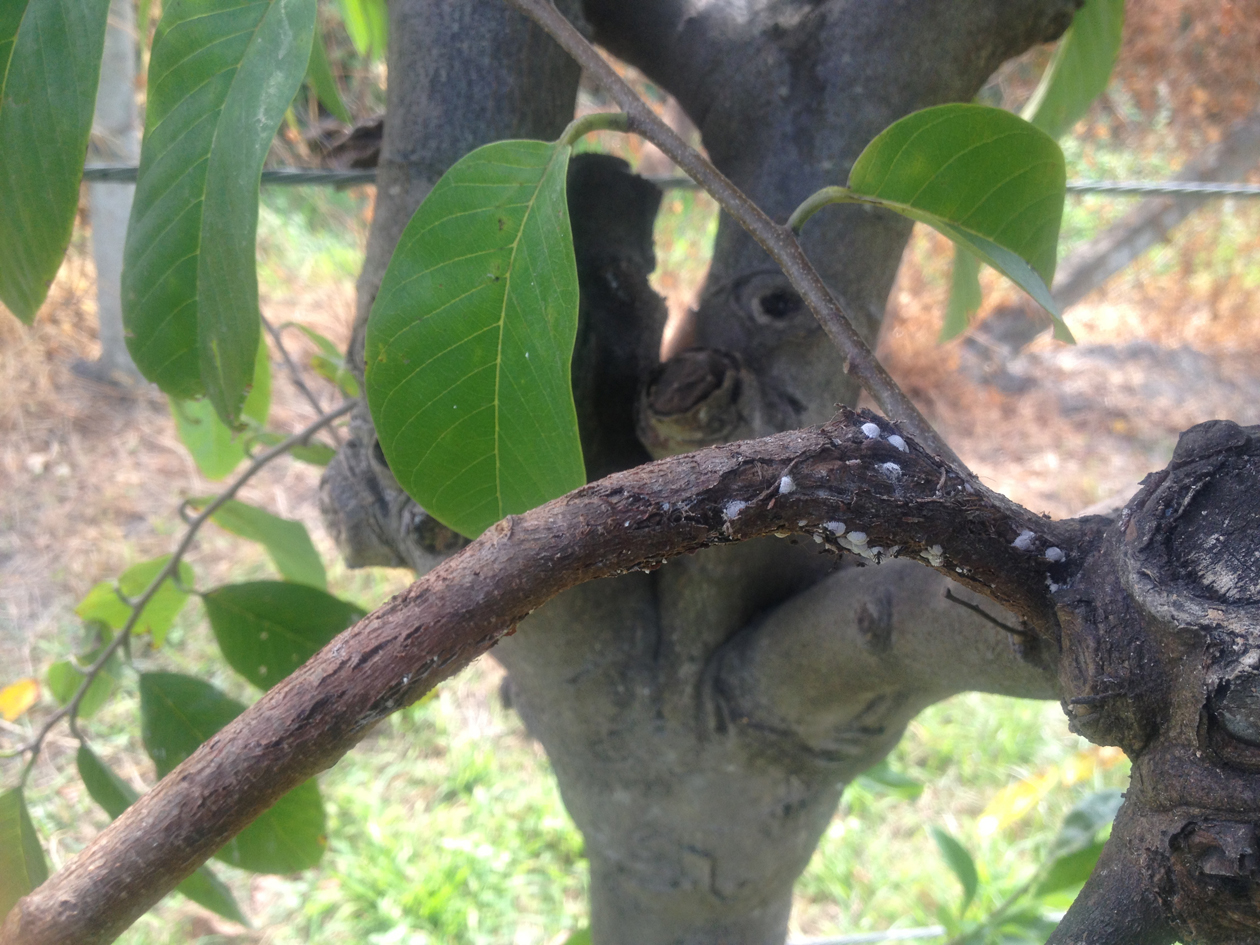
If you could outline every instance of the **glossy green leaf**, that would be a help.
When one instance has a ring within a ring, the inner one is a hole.
[[[119,577],[117,583],[108,581],[97,583],[76,608],[75,613],[85,620],[102,622],[114,630],[122,630],[130,616],[131,609],[120,597],[118,591],[130,599],[138,598],[170,560],[169,554],[131,566]],[[168,578],[159,588],[144,609],[132,629],[135,634],[151,633],[154,648],[161,646],[169,629],[187,601],[188,594]],[[186,561],[181,561],[179,567],[179,580],[183,587],[191,588],[195,581],[193,569]]]
[[[301,83],[311,54],[316,0],[175,0],[166,6],[154,40],[147,90],[146,126],[134,203],[125,247],[122,295],[129,350],[141,372],[168,394],[185,399],[205,394],[223,422],[235,426],[253,378],[260,337],[255,260],[255,243],[260,175],[272,138]]]
[[[343,100],[337,83],[331,69],[319,31],[315,29],[306,76],[306,82],[314,91],[321,104],[337,119],[351,125],[353,120]]]
[[[939,340],[943,342],[952,339],[966,330],[983,300],[979,280],[980,264],[975,255],[955,244],[951,280],[951,289],[941,333]]]
[[[189,676],[166,673],[145,673],[140,675],[141,719],[142,738],[161,778],[196,750],[198,746],[241,713],[245,707],[206,682]],[[255,872],[288,873],[310,868],[318,862],[326,845],[323,806],[316,783],[312,779],[287,793],[219,851],[215,857],[235,866]]]
[[[932,825],[929,830],[947,865],[957,878],[963,889],[963,898],[958,912],[960,916],[964,913],[976,894],[979,883],[978,871],[971,856],[958,840],[945,831]]]
[[[327,585],[325,570],[321,559],[312,542],[304,523],[275,516],[266,511],[235,500],[229,500],[213,514],[212,521],[226,530],[243,538],[260,543],[265,547],[277,569],[287,580],[323,590]],[[205,507],[211,500],[207,498],[190,502],[194,508]]]
[[[43,883],[48,878],[48,869],[41,846],[25,804],[22,789],[16,788],[0,793],[0,922],[19,899]]]
[[[899,120],[874,139],[860,155],[851,172],[848,191],[863,202],[877,204],[935,228],[1019,285],[1054,316],[1057,337],[1071,339],[1047,287],[1053,279],[1066,182],[1063,154],[1052,138],[1022,119],[1003,110],[972,104],[951,104],[924,109]]]
[[[1124,21],[1124,0],[1088,0],[1076,13],[1072,24],[1060,40],[1053,56],[1037,88],[1022,113],[1026,119],[1056,139],[1068,132],[1087,111],[1093,100],[1106,89],[1120,48]]]
[[[0,4],[0,300],[21,320],[30,325],[48,292],[70,242],[98,86],[109,0],[3,0]]]
[[[131,786],[106,765],[85,745],[80,745],[76,757],[78,771],[90,796],[115,820],[140,796]],[[203,866],[176,887],[176,891],[215,913],[242,924],[248,924],[230,890],[207,866]]]
[[[356,50],[360,55],[379,59],[385,55],[388,35],[388,15],[384,0],[340,0],[343,19],[347,32]]]
[[[229,475],[246,456],[241,433],[232,431],[218,416],[208,400],[180,400],[170,397],[170,407],[180,439],[188,449],[202,474],[212,480],[219,480]],[[253,385],[246,399],[242,415],[248,429],[260,427],[266,422],[270,409],[271,378],[269,358],[265,342],[260,340],[255,366]]]
[[[364,611],[354,605],[307,586],[281,582],[251,582],[220,587],[204,595],[204,604],[221,651],[230,665],[257,686],[266,689],[283,679],[341,632],[364,616]]]
[[[402,234],[373,307],[367,330],[367,396],[384,454],[397,480],[430,514],[458,532],[473,538],[506,514],[523,512],[585,483],[585,475],[570,382],[570,364],[577,323],[577,282],[565,191],[570,145],[506,140],[479,148],[456,163],[437,183]]]
[[[292,323],[318,346],[320,352],[312,357],[311,366],[321,376],[338,386],[347,397],[354,398],[359,396],[359,385],[352,372],[346,367],[344,353],[327,337],[303,325]]]
[[[591,933],[589,927],[574,931],[565,941],[564,945],[592,945]]]

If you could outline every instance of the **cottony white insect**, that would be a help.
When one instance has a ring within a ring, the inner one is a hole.
[[[888,442],[900,451],[904,452],[908,452],[908,447],[903,438],[895,434],[893,434],[887,437]]]
[[[854,544],[865,544],[869,538],[863,531],[853,531],[848,534],[848,541]]]
[[[1051,562],[1059,562],[1064,560],[1066,556],[1062,550],[1055,546],[1048,547],[1044,553],[1044,557]]]
[[[867,422],[862,425],[861,430],[868,438],[879,438],[881,434],[881,431],[878,425],[872,422]]]
[[[1021,531],[1017,538],[1012,542],[1012,546],[1021,551],[1027,551],[1031,549],[1032,543],[1036,536],[1033,531],[1025,529]]]
[[[837,536],[840,536],[844,534],[846,530],[846,526],[844,522],[836,521],[827,522],[824,527]]]
[[[796,486],[793,480],[790,476],[785,475],[780,479],[779,486],[779,494],[788,494],[796,490]]]
[[[729,520],[733,520],[747,507],[748,503],[736,500],[732,500],[724,506],[724,515]]]
[[[920,556],[925,558],[932,567],[941,567],[944,562],[943,547],[939,544],[935,544],[920,553]]]
[[[895,481],[900,479],[902,472],[899,464],[888,462],[877,465],[877,467],[882,474],[891,481]]]

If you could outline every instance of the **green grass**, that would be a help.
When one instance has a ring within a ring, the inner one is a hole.
[[[371,201],[368,190],[362,187],[341,190],[330,187],[302,186],[262,187],[258,223],[258,273],[261,287],[279,289],[294,284],[329,283],[355,279],[362,266],[366,243],[366,213]]]
[[[969,693],[928,708],[915,721],[888,761],[893,769],[925,785],[917,800],[905,800],[863,778],[850,787],[797,888],[796,922],[812,934],[936,924],[943,909],[953,909],[959,898],[959,883],[945,865],[927,829],[930,824],[943,828],[959,839],[977,861],[981,877],[980,890],[967,916],[979,920],[1038,867],[1065,814],[1087,793],[1107,788],[1123,788],[1128,779],[1127,761],[1096,773],[1093,777],[1048,793],[1029,813],[1005,829],[987,834],[978,828],[978,817],[999,790],[1064,762],[1089,745],[1067,731],[1066,720],[1057,704]]]

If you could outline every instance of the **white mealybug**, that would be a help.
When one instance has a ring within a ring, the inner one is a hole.
[[[920,556],[925,558],[932,567],[941,567],[944,562],[943,547],[939,544],[935,544],[920,553]]]
[[[908,452],[908,447],[903,438],[896,434],[893,434],[887,437],[887,441],[901,452]]]
[[[726,504],[723,511],[725,516],[728,520],[733,520],[747,507],[748,503],[742,501],[732,500]]]
[[[882,474],[891,481],[895,481],[900,479],[902,472],[899,464],[888,462],[877,465],[877,467]]]
[[[788,494],[796,490],[796,486],[793,479],[787,475],[781,477],[779,484],[779,494]]]
[[[878,425],[872,422],[867,422],[862,425],[861,430],[868,438],[879,438],[881,434],[881,431]]]
[[[1021,551],[1027,551],[1031,549],[1032,543],[1036,536],[1033,531],[1025,529],[1021,531],[1017,538],[1012,542],[1012,546]]]
[[[825,526],[833,535],[840,536],[844,534],[846,530],[845,522],[835,521],[825,523]]]
[[[1048,547],[1044,553],[1044,557],[1051,562],[1059,562],[1064,560],[1066,556],[1062,550],[1055,546]]]
[[[865,544],[868,539],[866,533],[859,531],[853,531],[848,534],[848,540],[854,544]]]

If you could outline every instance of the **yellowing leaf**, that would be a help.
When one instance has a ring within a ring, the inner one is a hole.
[[[1045,771],[1004,788],[995,795],[980,816],[976,830],[982,835],[991,835],[1020,819],[1033,809],[1049,792],[1061,782],[1061,774],[1057,767],[1051,767]]]
[[[35,704],[39,697],[39,684],[34,678],[24,678],[0,690],[0,713],[6,721],[14,721]]]

